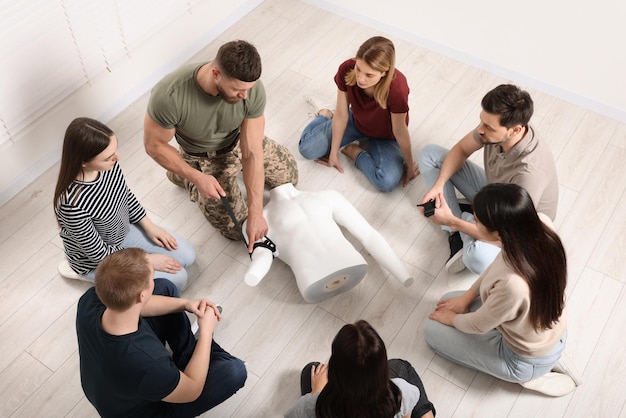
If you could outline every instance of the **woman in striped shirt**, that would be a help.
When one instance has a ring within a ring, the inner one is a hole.
[[[190,243],[179,236],[156,225],[151,221],[136,197],[127,186],[118,162],[117,139],[112,130],[100,122],[89,118],[78,118],[71,122],[65,133],[60,170],[54,197],[54,207],[67,259],[73,271],[85,279],[93,282],[96,268],[101,260],[108,255],[123,248],[138,247],[145,250],[155,271],[155,277],[170,279],[181,291],[187,285],[187,273],[185,268],[195,261],[195,252]]]

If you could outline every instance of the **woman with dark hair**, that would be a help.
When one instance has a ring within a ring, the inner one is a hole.
[[[303,395],[286,414],[286,418],[340,418],[403,418],[434,417],[435,409],[428,399],[421,380],[412,366],[406,361],[398,359],[388,360],[385,345],[381,338],[368,322],[360,320],[355,323],[344,325],[333,340],[331,356],[328,365],[317,363],[309,363],[303,370],[301,376],[301,391]]]
[[[334,79],[338,88],[336,111],[321,107],[310,97],[305,98],[314,109],[315,118],[303,131],[299,144],[299,150],[302,156],[343,172],[339,159],[339,151],[348,156],[375,187],[386,192],[393,190],[404,177],[403,186],[419,175],[419,169],[413,158],[408,123],[408,102],[409,88],[405,76],[395,68],[395,47],[389,39],[379,36],[375,36],[365,41],[358,50],[355,58],[348,59],[340,65]],[[356,141],[368,141],[366,145]]]
[[[83,279],[93,282],[95,278],[95,270],[101,260],[112,253],[126,247],[139,247],[146,251],[155,271],[155,277],[169,279],[181,290],[187,285],[187,273],[185,268],[195,261],[195,252],[191,244],[181,237],[154,224],[148,217],[144,209],[128,187],[118,163],[117,138],[111,129],[97,120],[83,117],[72,120],[65,133],[59,174],[53,201],[67,260],[71,271],[63,276]]]
[[[474,198],[473,207],[477,228],[503,249],[467,292],[452,292],[444,296],[426,321],[424,333],[426,341],[435,352],[449,360],[507,381],[519,383],[524,387],[552,396],[562,396],[571,392],[579,381],[572,369],[566,365],[562,357],[566,340],[565,290],[567,279],[566,253],[560,239],[553,229],[549,217],[537,213],[527,190],[515,184],[492,183],[482,188]],[[450,211],[441,193],[438,211]]]

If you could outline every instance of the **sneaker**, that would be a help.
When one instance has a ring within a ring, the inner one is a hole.
[[[552,370],[556,372],[564,374],[570,377],[574,382],[577,387],[582,383],[582,378],[579,372],[569,357],[564,354],[563,353],[561,357],[558,361],[554,366]]]
[[[463,203],[459,203],[459,206],[462,213],[467,213],[474,214],[472,205],[471,204]]]
[[[445,265],[445,268],[448,273],[451,274],[457,273],[463,271],[466,267],[463,262],[463,242],[459,233],[460,232],[456,231],[448,237],[450,248],[450,256]]]
[[[309,95],[302,96],[310,107],[311,111],[310,110],[309,115],[315,117],[319,115],[319,111],[323,109],[327,109],[332,113],[334,113],[333,106],[331,105],[325,104],[319,99],[313,96]]]
[[[68,261],[65,259],[57,266],[57,270],[61,277],[63,277],[67,279],[89,281],[89,280],[78,274],[72,269]]]
[[[549,396],[558,397],[566,395],[572,392],[576,386],[572,378],[564,374],[555,372],[550,372],[542,376],[524,383],[520,383],[524,388],[542,393]]]

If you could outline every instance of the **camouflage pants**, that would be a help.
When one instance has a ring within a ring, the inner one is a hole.
[[[242,169],[242,156],[239,142],[231,151],[223,154],[209,153],[207,157],[198,157],[190,155],[181,150],[179,152],[182,157],[191,167],[204,173],[215,177],[224,190],[235,215],[241,225],[247,217],[248,209],[237,180],[237,175]],[[263,140],[265,185],[270,189],[286,183],[297,184],[298,178],[297,164],[293,156],[287,148],[264,136]],[[188,190],[191,200],[197,203],[200,209],[208,221],[226,237],[232,240],[240,240],[240,234],[230,217],[221,200],[202,197],[194,184],[187,181],[168,171],[168,178],[176,184],[182,185]]]

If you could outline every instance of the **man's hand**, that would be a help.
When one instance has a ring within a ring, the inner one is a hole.
[[[221,315],[215,303],[207,299],[195,299],[197,300],[187,299],[184,306],[186,311],[195,315],[199,317],[203,316],[207,310],[212,310],[219,321],[221,319]]]
[[[324,388],[328,381],[328,364],[319,364],[319,365],[311,367],[311,379],[312,393],[316,393],[320,392]]]
[[[433,215],[427,218],[436,224],[449,226],[458,219],[451,211],[444,198],[443,193],[439,193],[435,198],[435,211]]]
[[[167,255],[161,254],[147,254],[148,259],[155,270],[173,274],[181,270],[183,266],[175,259]]]
[[[254,211],[249,210],[248,215],[246,226],[246,232],[248,239],[248,253],[252,253],[254,247],[254,243],[259,240],[263,239],[267,235],[269,228],[267,222],[263,216],[262,212],[258,213]]]
[[[205,174],[197,171],[197,174],[193,180],[195,186],[203,197],[208,198],[219,199],[227,194],[225,192],[215,177],[211,175]]]
[[[200,299],[196,300],[188,300],[185,304],[185,310],[197,316],[198,320],[198,326],[201,332],[206,331],[211,334],[216,326],[217,322],[221,320],[221,314],[214,303],[206,299]]]
[[[435,184],[430,190],[425,193],[420,203],[423,204],[431,200],[436,200],[438,195],[443,195],[443,187],[439,187]],[[422,211],[423,213],[423,208]]]

